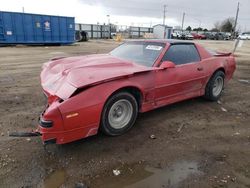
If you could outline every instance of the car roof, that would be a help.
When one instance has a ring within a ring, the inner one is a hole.
[[[131,39],[129,40],[125,40],[125,42],[131,42],[129,41],[136,42],[143,42],[141,41],[146,42],[156,42],[161,43],[176,44],[194,44],[194,42],[188,41],[179,40],[173,39],[141,39],[133,40],[135,39]]]

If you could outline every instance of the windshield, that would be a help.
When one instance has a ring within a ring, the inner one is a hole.
[[[164,49],[165,45],[164,43],[152,42],[145,42],[141,41],[139,42],[127,42],[114,49],[114,50],[110,52],[111,55],[119,58],[127,60],[132,61],[138,64],[150,67],[152,67],[154,63],[162,51]]]

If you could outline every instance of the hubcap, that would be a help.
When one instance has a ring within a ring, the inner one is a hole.
[[[216,96],[220,95],[221,92],[223,88],[224,82],[223,78],[220,76],[218,77],[217,77],[214,83],[213,88],[213,95]]]
[[[120,129],[124,127],[128,124],[132,117],[133,113],[133,108],[131,102],[125,99],[122,99],[114,103],[110,109],[108,116],[108,120],[111,127],[115,129]]]

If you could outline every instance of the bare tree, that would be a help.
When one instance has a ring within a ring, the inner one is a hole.
[[[233,32],[233,31],[235,20],[235,19],[231,17],[229,18],[228,18],[222,21],[221,26],[221,31],[224,32]]]
[[[233,31],[235,19],[231,17],[228,18],[222,21],[218,21],[214,23],[214,28],[210,31],[219,32],[231,32]]]
[[[222,22],[218,21],[214,23],[214,29],[212,30],[221,31],[221,23]]]

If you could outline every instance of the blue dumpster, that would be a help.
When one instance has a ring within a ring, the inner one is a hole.
[[[74,17],[67,17],[46,15],[32,14],[24,13],[10,12],[0,11],[0,44],[69,44],[75,42],[75,24]]]

